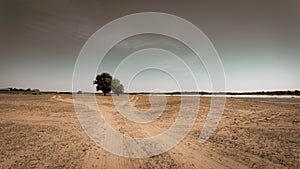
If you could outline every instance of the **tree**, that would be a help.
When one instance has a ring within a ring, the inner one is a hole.
[[[109,73],[102,73],[101,75],[97,75],[96,78],[96,80],[92,83],[95,85],[97,85],[96,88],[97,91],[101,90],[103,92],[104,96],[111,91],[111,87],[112,77]]]
[[[112,80],[111,87],[112,91],[119,96],[120,93],[121,95],[124,91],[124,88],[122,84],[119,82],[121,81],[115,78]]]

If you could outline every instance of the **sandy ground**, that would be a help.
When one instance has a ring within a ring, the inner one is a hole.
[[[300,168],[300,104],[277,103],[237,100],[228,97],[223,115],[215,134],[206,142],[201,144],[197,141],[209,110],[210,98],[201,98],[201,106],[197,121],[187,137],[171,150],[160,155],[142,159],[131,159],[118,156],[107,152],[103,150],[90,140],[81,127],[75,113],[71,95],[12,95],[0,94],[0,168],[113,168],[212,168]],[[162,132],[172,124],[177,116],[180,104],[180,97],[167,97],[167,103],[166,110],[156,121],[142,125],[131,122],[118,113],[114,107],[110,96],[97,96],[97,100],[104,116],[115,129],[126,135],[137,137],[148,137]],[[131,96],[132,104],[139,110],[146,111],[149,106],[148,96]]]

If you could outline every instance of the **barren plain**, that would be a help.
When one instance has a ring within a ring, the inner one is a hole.
[[[106,168],[110,169],[137,168],[145,169],[150,168],[169,168],[173,169],[182,168],[279,168],[300,168],[300,103],[285,103],[250,101],[227,98],[224,113],[215,133],[209,140],[202,144],[197,141],[210,107],[210,98],[204,97],[200,99],[200,109],[195,125],[186,137],[175,147],[169,151],[153,157],[140,159],[132,159],[118,156],[105,151],[94,143],[83,130],[77,118],[72,100],[72,95],[60,95],[48,94],[36,95],[0,94],[0,168]],[[125,119],[115,108],[111,96],[97,96],[97,100],[104,116],[115,130],[134,137],[155,135],[167,129],[175,121],[180,105],[180,96],[167,97],[166,109],[156,121],[142,125],[138,125]],[[131,99],[135,107],[143,111],[149,108],[148,95],[132,95]]]

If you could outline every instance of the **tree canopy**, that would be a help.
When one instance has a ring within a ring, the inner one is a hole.
[[[104,96],[111,91],[111,87],[112,77],[109,73],[103,73],[101,74],[96,76],[96,80],[92,83],[96,85],[97,85],[96,88],[97,91],[101,90],[103,92]]]
[[[124,88],[122,84],[121,85],[120,80],[116,79],[115,77],[112,81],[111,86],[112,91],[116,94],[118,95],[123,93],[124,92]]]
[[[118,95],[124,92],[124,88],[123,86],[117,78],[112,79],[112,76],[108,73],[103,73],[101,74],[96,76],[96,80],[94,80],[93,84],[96,85],[97,85],[96,88],[97,91],[101,90],[103,92],[104,96],[111,91]]]

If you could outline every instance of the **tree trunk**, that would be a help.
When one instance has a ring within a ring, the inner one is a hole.
[[[106,96],[106,92],[104,92],[104,96]]]

